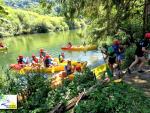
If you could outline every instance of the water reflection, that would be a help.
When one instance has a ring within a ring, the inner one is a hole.
[[[12,63],[16,63],[16,60],[19,54],[21,54],[25,56],[31,56],[33,52],[37,57],[39,54],[39,49],[42,48],[43,48],[51,54],[51,56],[55,57],[59,57],[58,56],[62,51],[60,48],[65,45],[68,41],[72,42],[74,45],[78,44],[82,44],[81,40],[82,41],[86,40],[84,39],[79,37],[78,32],[81,32],[81,30],[79,31],[75,31],[61,32],[55,33],[39,34],[27,35],[8,38],[7,38],[3,41],[7,44],[8,48],[9,48],[7,53],[0,53],[0,64],[1,66],[5,66],[10,64]],[[88,65],[91,66],[92,64],[95,65],[101,64],[103,62],[101,53],[98,51],[79,52],[68,52],[64,51],[66,59],[82,61],[88,61]]]

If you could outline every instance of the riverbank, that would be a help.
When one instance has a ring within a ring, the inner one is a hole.
[[[0,5],[1,6],[3,10],[2,15],[0,19],[1,26],[0,29],[0,37],[17,36],[15,35],[28,34],[43,33],[52,32],[61,31],[65,31],[73,29],[77,29],[85,27],[85,20],[83,19],[75,19],[71,22],[69,22],[63,17],[53,17],[45,15],[41,15],[37,13],[29,11],[27,11],[19,9],[14,9],[10,7],[6,6],[4,6]]]

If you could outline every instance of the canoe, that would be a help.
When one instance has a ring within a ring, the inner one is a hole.
[[[15,70],[20,70],[24,67],[19,64],[12,64],[8,67],[10,67],[10,69]]]
[[[100,79],[103,74],[106,70],[107,68],[107,64],[103,64],[99,66],[98,66],[95,68],[91,70],[95,75],[97,79]]]
[[[22,65],[18,64],[10,64],[9,68],[10,66],[10,69],[18,71],[16,70],[20,70],[24,67]],[[63,66],[67,65],[67,61],[65,61],[61,63],[59,62],[58,58],[54,58],[54,60],[57,64],[57,65],[65,67]],[[72,65],[74,66],[80,63],[76,61],[71,61]],[[40,67],[41,64],[35,64],[35,67]],[[27,66],[29,67],[25,70],[32,70],[30,68],[32,67],[30,66]],[[34,68],[33,65],[32,68]],[[49,70],[49,69],[48,68],[48,70]],[[46,72],[47,72],[47,71],[46,70]]]
[[[51,84],[51,88],[55,89],[56,88],[62,85],[63,81],[63,79],[69,78],[67,79],[72,80],[73,80],[75,76],[74,74],[71,74],[64,78],[62,78],[61,73],[60,75],[52,79]]]
[[[96,50],[97,48],[97,46],[95,45],[89,45],[85,46],[74,46],[70,48],[64,47],[60,48],[63,50],[68,51],[83,51]]]
[[[52,79],[51,82],[51,88],[56,88],[62,85],[62,82],[63,80],[68,78],[69,80],[73,80],[75,76],[75,73],[73,73],[67,76],[66,72],[64,71],[62,71],[58,73],[53,75],[54,76],[50,79]],[[86,67],[87,63],[85,63],[87,62],[83,63],[81,67],[81,71]],[[77,72],[76,69],[75,72]]]
[[[4,48],[0,48],[0,53],[1,51],[5,51],[9,48],[5,47]]]
[[[65,69],[65,65],[55,65],[57,66],[52,66],[47,68],[43,67],[37,67],[27,66],[23,68],[20,70],[19,69],[19,74],[34,73],[48,73],[46,74],[54,73],[62,71],[66,70]],[[76,64],[75,62],[75,65],[72,66],[77,66],[82,68],[84,66],[88,63],[86,62],[77,62]]]

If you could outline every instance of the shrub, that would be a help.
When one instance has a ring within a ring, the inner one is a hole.
[[[126,48],[125,55],[125,59],[123,65],[122,63],[122,68],[126,68],[134,61],[135,57],[135,52],[136,46],[134,45],[128,48]]]

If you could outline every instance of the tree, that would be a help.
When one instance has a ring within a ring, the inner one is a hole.
[[[150,0],[145,0],[144,4],[144,8],[143,21],[143,34],[147,33],[145,32],[150,32]]]

